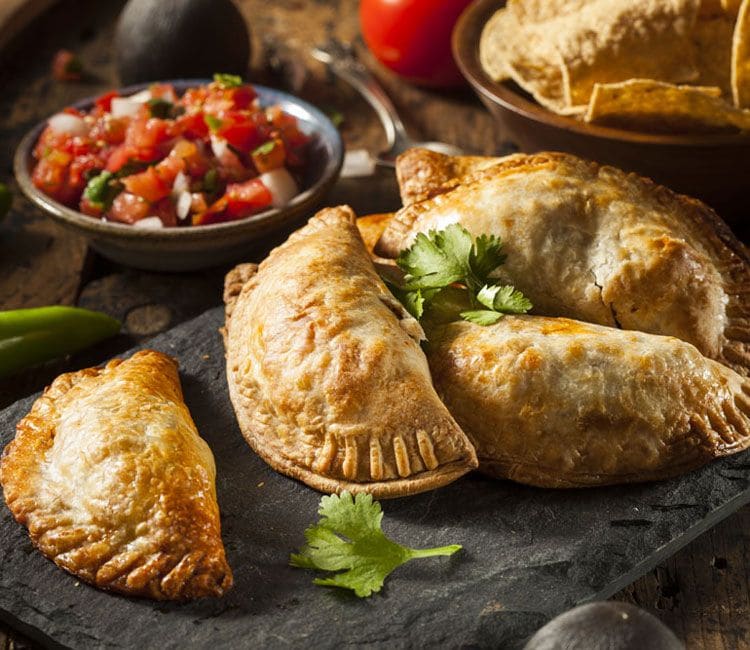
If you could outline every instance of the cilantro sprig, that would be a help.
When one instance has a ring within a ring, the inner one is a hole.
[[[213,77],[215,82],[224,88],[228,89],[237,87],[242,86],[244,82],[240,76],[231,74],[223,73],[215,73]]]
[[[314,584],[349,589],[359,597],[367,597],[380,591],[388,575],[399,566],[413,559],[437,556],[449,556],[461,549],[460,544],[427,549],[412,549],[401,545],[386,537],[381,528],[383,514],[379,502],[373,502],[371,495],[359,494],[354,499],[348,491],[339,495],[323,496],[319,507],[320,521],[305,531],[307,543],[298,554],[291,554],[290,564],[295,567],[333,572],[329,577],[315,579]]]
[[[389,287],[410,313],[416,318],[421,318],[428,307],[433,311],[440,314],[442,320],[449,320],[457,315],[465,320],[482,325],[490,325],[496,322],[505,314],[525,314],[532,306],[531,302],[519,291],[512,286],[496,284],[490,276],[505,262],[501,239],[493,235],[482,235],[474,239],[468,231],[458,224],[451,224],[444,230],[418,234],[413,245],[398,256],[397,265],[406,274],[401,285],[389,281]]]

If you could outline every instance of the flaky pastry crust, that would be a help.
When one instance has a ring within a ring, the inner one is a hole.
[[[388,224],[374,252],[392,258],[411,244],[417,233],[445,227],[457,221],[475,235],[494,234],[502,237],[508,256],[500,278],[513,283],[531,299],[535,313],[573,318],[613,327],[675,336],[696,346],[704,354],[746,375],[750,374],[750,265],[747,251],[712,210],[699,201],[675,193],[640,176],[557,152],[514,156],[487,167],[487,158],[477,167],[469,157],[456,164],[444,155],[443,170],[458,164],[466,175],[446,182],[442,172],[434,176],[434,187],[426,174],[421,177],[421,192],[433,197],[403,208]],[[435,167],[440,154],[416,152],[410,154],[411,159],[422,157]]]
[[[609,328],[561,318],[533,316],[506,316],[495,325],[484,327],[461,321],[428,329],[428,355],[435,385],[445,403],[476,446],[481,472],[541,487],[579,487],[664,479],[691,470],[715,458],[738,452],[750,446],[750,382],[730,369],[701,355],[695,347],[675,338]]]
[[[215,490],[215,465],[209,446],[200,438],[182,396],[176,361],[158,351],[140,351],[126,361],[114,360],[102,368],[91,368],[59,376],[34,404],[29,414],[18,423],[15,439],[5,448],[0,465],[0,476],[7,505],[17,521],[27,527],[33,544],[57,565],[98,588],[146,598],[180,600],[222,595],[232,584],[232,574],[225,557]]]
[[[368,492],[379,498],[401,496],[443,486],[477,466],[473,447],[434,392],[425,356],[419,345],[423,330],[390,293],[376,273],[355,224],[355,215],[348,207],[323,209],[258,266],[242,265],[227,275],[225,295],[227,303],[226,342],[229,391],[241,431],[252,448],[277,470],[324,492]]]

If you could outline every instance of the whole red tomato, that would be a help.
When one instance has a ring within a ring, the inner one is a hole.
[[[463,80],[451,54],[451,32],[459,16],[472,0],[360,0],[360,19],[363,36],[368,47],[379,61],[389,68],[412,81],[435,86],[459,86]]]

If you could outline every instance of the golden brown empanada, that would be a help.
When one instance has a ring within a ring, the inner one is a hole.
[[[428,355],[435,385],[444,402],[475,444],[481,470],[492,475],[542,487],[576,487],[663,479],[695,468],[717,457],[736,453],[750,445],[750,383],[730,369],[701,355],[695,347],[675,338],[609,328],[566,319],[531,316],[505,316],[495,325],[484,327],[461,321],[428,329]]]
[[[29,414],[18,424],[16,436],[3,453],[0,476],[7,504],[17,521],[27,527],[34,545],[56,564],[97,587],[136,596],[179,600],[221,595],[232,586],[232,574],[224,555],[215,487],[215,465],[209,446],[200,438],[182,397],[176,363],[169,357],[156,351],[141,351],[124,361],[114,360],[104,368],[91,368],[59,376],[34,404]]]
[[[368,492],[378,497],[395,497],[443,486],[477,466],[475,451],[433,390],[427,362],[419,344],[423,329],[388,291],[374,269],[355,224],[355,214],[347,207],[324,209],[271,254],[260,266],[242,265],[226,276],[227,323],[225,336],[229,390],[241,430],[254,450],[277,470],[326,492]]]
[[[526,157],[522,154],[514,154],[504,157],[464,156],[450,156],[420,148],[411,148],[397,158],[396,172],[402,203],[406,206],[431,198],[456,186],[465,177],[503,162]]]
[[[475,235],[498,234],[504,241],[508,259],[499,272],[530,298],[537,313],[575,318],[593,323],[674,336],[695,345],[702,353],[748,375],[750,364],[750,270],[747,251],[712,210],[698,201],[672,192],[640,176],[559,153],[516,156],[446,185],[442,177],[436,190],[427,189],[428,181],[423,178],[421,191],[438,195],[400,210],[387,226],[375,250],[384,257],[393,257],[412,243],[417,233],[441,229],[457,221]]]
[[[364,216],[357,219],[356,223],[366,249],[372,258],[378,261],[393,265],[393,260],[388,260],[384,258],[380,258],[374,254],[374,248],[388,223],[393,216],[393,213],[382,213],[380,214],[373,214]]]

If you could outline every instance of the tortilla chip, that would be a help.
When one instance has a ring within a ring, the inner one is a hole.
[[[739,108],[745,108],[750,107],[750,0],[743,0],[739,12],[733,35],[731,63],[731,79],[732,93],[735,106]]]
[[[553,19],[562,16],[577,12],[593,0],[508,0],[507,4],[507,8],[515,17],[519,23],[537,23]]]
[[[557,112],[565,112],[563,81],[560,60],[553,44],[540,26],[529,22],[524,28],[512,12],[506,9],[500,9],[490,19],[484,27],[480,40],[479,54],[482,67],[489,76],[496,81],[501,81],[511,78],[541,104]]]
[[[646,77],[673,82],[692,80],[699,75],[694,63],[691,37],[701,0],[509,0],[507,8],[501,9],[485,25],[480,42],[480,59],[485,70],[496,80],[511,77],[540,103],[560,113],[573,114],[584,112],[595,83],[618,82],[637,77]]]
[[[737,17],[741,8],[742,0],[720,0],[722,8],[726,14],[733,17]]]
[[[731,83],[732,36],[734,28],[734,20],[723,13],[709,18],[699,17],[695,26],[692,39],[695,46],[696,57],[695,62],[699,73],[695,84],[702,86],[715,86],[721,88],[722,94],[730,98],[732,94]]]
[[[585,118],[587,122],[643,131],[665,133],[708,133],[750,131],[750,112],[737,109],[721,98],[721,89],[717,87],[681,86],[645,79],[634,79],[622,83],[610,84],[596,84]]]
[[[491,17],[482,30],[479,46],[479,56],[482,67],[487,74],[495,81],[502,81],[511,77],[510,69],[507,63],[510,57],[509,48],[506,35],[519,28],[514,15],[505,9],[500,9]]]
[[[573,106],[588,103],[595,83],[612,83],[634,78],[647,78],[670,82],[681,82],[694,80],[699,76],[693,60],[693,48],[690,40],[701,0],[663,0],[656,2],[645,0],[593,0],[576,13],[557,18],[549,33],[556,34],[557,48],[563,60],[566,72],[566,105]]]

